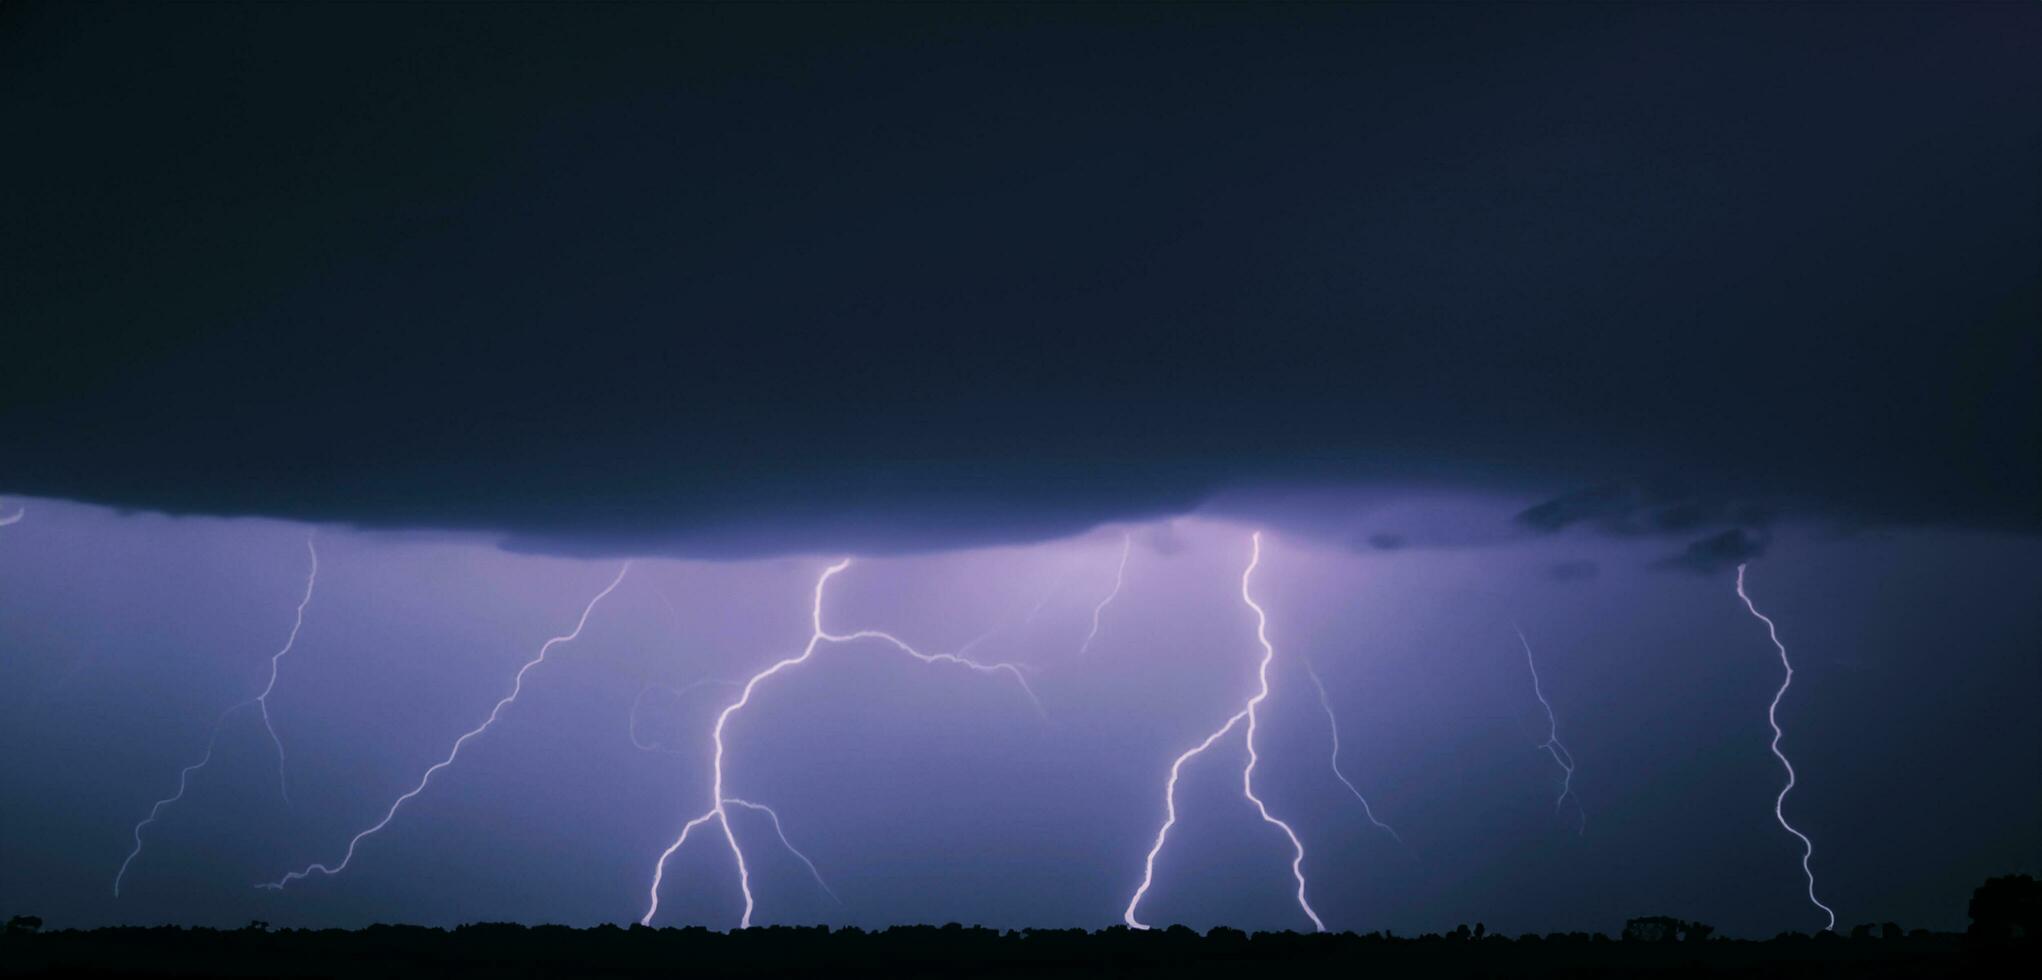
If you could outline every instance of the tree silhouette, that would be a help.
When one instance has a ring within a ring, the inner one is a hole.
[[[2032,947],[2042,929],[2042,883],[2027,874],[1989,878],[1975,890],[1969,904],[1971,923],[1968,935],[1974,943],[1989,947],[2021,946]]]
[[[1675,918],[1666,916],[1648,916],[1627,919],[1620,937],[1625,942],[1675,942],[1679,936],[1681,921]]]

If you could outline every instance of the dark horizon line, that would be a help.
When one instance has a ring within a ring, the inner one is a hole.
[[[816,933],[833,936],[883,936],[897,932],[932,932],[1013,938],[1044,936],[1101,938],[1144,934],[1179,938],[1190,936],[1205,940],[1270,938],[1351,939],[1379,942],[1657,942],[1582,930],[1508,933],[1502,931],[1460,934],[1475,927],[1461,922],[1453,930],[1402,935],[1391,929],[1370,930],[1332,929],[1322,932],[1287,928],[1249,930],[1217,924],[1201,931],[1182,924],[1161,925],[1139,930],[1119,923],[1094,929],[1079,927],[994,927],[981,924],[943,923],[900,923],[871,928],[854,925],[780,923],[721,929],[696,924],[656,926],[608,922],[585,926],[483,919],[449,926],[380,922],[358,927],[273,927],[259,919],[243,927],[224,927],[171,924],[71,927],[24,933],[44,936],[139,932],[286,935],[363,935],[375,932],[421,932],[451,935],[465,931],[561,931],[580,934],[619,932],[641,934],[732,937],[771,932]],[[1787,930],[1765,938],[1737,937],[1716,933],[1711,927],[1706,941],[1744,943],[1952,938],[1965,936],[1964,930],[1904,929],[1900,936],[1854,936],[1844,931],[1820,930],[1809,932]],[[1876,929],[1895,923],[1860,923],[1853,929]],[[1636,916],[1627,921],[1673,919],[1665,916]],[[1699,924],[1677,919],[1685,926]]]

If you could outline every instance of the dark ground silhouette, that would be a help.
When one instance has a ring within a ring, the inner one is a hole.
[[[1842,935],[1786,934],[1764,941],[1714,939],[1708,926],[1661,915],[1632,919],[1617,940],[1598,932],[1498,937],[1481,925],[1412,938],[1381,935],[1258,933],[1219,928],[1202,935],[1181,926],[1144,933],[1124,929],[1003,931],[957,925],[896,927],[883,930],[771,927],[724,934],[700,928],[667,929],[479,924],[449,930],[381,925],[361,930],[270,930],[260,922],[239,930],[132,928],[43,932],[34,917],[16,917],[0,938],[0,974],[68,976],[742,976],[1228,976],[1268,971],[1287,976],[1742,976],[1903,977],[2035,975],[2042,920],[2042,884],[2026,875],[1986,881],[1971,900],[1972,927],[1964,934],[1902,929],[1895,923],[1861,925]]]

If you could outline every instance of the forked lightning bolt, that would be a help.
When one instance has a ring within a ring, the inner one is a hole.
[[[1392,827],[1376,818],[1367,799],[1339,768],[1338,759],[1340,749],[1339,730],[1336,717],[1324,686],[1309,660],[1303,660],[1307,673],[1317,691],[1321,705],[1328,719],[1331,739],[1330,765],[1336,777],[1360,803],[1367,818],[1374,826],[1386,832],[1401,845],[1406,844]]]
[[[290,882],[308,877],[315,872],[324,875],[337,875],[348,867],[362,841],[386,828],[404,804],[422,793],[436,773],[452,765],[465,745],[472,739],[487,731],[498,719],[505,708],[514,702],[521,692],[524,678],[529,671],[544,662],[552,647],[577,640],[597,605],[620,585],[632,566],[626,561],[612,581],[585,606],[574,628],[570,633],[548,639],[541,647],[535,657],[528,661],[517,671],[511,692],[496,703],[482,723],[457,738],[447,756],[427,769],[415,786],[394,801],[380,820],[351,839],[342,860],[337,865],[313,864],[302,870],[290,872],[275,882],[264,883],[257,886],[279,891]]]
[[[1557,733],[1557,721],[1552,706],[1543,693],[1532,651],[1522,629],[1514,626],[1514,630],[1518,636],[1525,652],[1535,695],[1543,707],[1549,723],[1548,739],[1537,747],[1546,750],[1563,772],[1562,790],[1555,802],[1555,813],[1560,812],[1570,795],[1574,798],[1580,818],[1577,833],[1585,836],[1586,813],[1579,798],[1571,789],[1571,781],[1575,771],[1575,764],[1570,753],[1561,742]]]
[[[1777,710],[1792,681],[1794,671],[1785,648],[1779,639],[1773,621],[1758,611],[1744,588],[1745,563],[1737,567],[1736,592],[1751,614],[1765,624],[1771,641],[1778,651],[1785,672],[1782,681],[1768,709],[1768,719],[1773,732],[1771,751],[1780,761],[1787,774],[1787,781],[1775,800],[1775,816],[1781,826],[1803,844],[1804,851],[1801,863],[1807,882],[1808,899],[1828,916],[1825,931],[1834,931],[1835,913],[1816,897],[1815,880],[1811,866],[1813,846],[1811,839],[1788,823],[1783,812],[1784,800],[1796,784],[1795,770],[1780,748],[1783,732],[1777,720]]]
[[[289,799],[285,770],[284,748],[271,722],[267,701],[277,683],[279,662],[293,647],[303,625],[305,612],[313,595],[318,571],[317,551],[311,535],[305,540],[311,564],[303,595],[297,607],[294,622],[286,642],[270,659],[269,679],[261,692],[255,697],[230,706],[216,718],[204,753],[199,761],[181,770],[175,794],[155,802],[146,818],[136,824],[133,830],[133,847],[119,868],[113,883],[113,894],[118,898],[125,873],[143,850],[143,830],[157,820],[165,808],[181,800],[187,789],[190,777],[209,764],[221,730],[228,718],[242,709],[253,705],[259,708],[263,725],[277,751],[280,792],[288,805]]]
[[[1114,584],[1111,590],[1093,609],[1090,629],[1080,648],[1080,655],[1087,653],[1099,631],[1103,612],[1119,594],[1123,586],[1126,569],[1131,552],[1132,536],[1124,534],[1122,551],[1117,568]]]
[[[1250,580],[1259,563],[1261,535],[1259,531],[1252,535],[1252,557],[1241,578],[1241,597],[1257,616],[1256,636],[1264,652],[1258,668],[1258,689],[1243,708],[1197,745],[1174,759],[1166,785],[1166,820],[1160,828],[1146,858],[1143,879],[1124,911],[1123,920],[1133,928],[1146,930],[1150,927],[1136,918],[1136,910],[1153,882],[1154,864],[1176,819],[1174,792],[1184,763],[1203,752],[1246,719],[1246,746],[1248,760],[1242,771],[1243,795],[1256,809],[1262,820],[1280,829],[1291,843],[1294,854],[1290,869],[1297,883],[1296,898],[1301,909],[1320,933],[1326,931],[1324,923],[1309,904],[1306,894],[1306,881],[1302,868],[1305,854],[1300,838],[1288,824],[1272,815],[1263,801],[1254,792],[1253,775],[1259,761],[1255,746],[1259,706],[1270,694],[1268,673],[1275,651],[1267,636],[1267,616],[1250,592]]]
[[[255,699],[264,727],[277,751],[280,792],[288,806],[289,798],[284,748],[273,726],[267,700],[277,684],[280,660],[292,649],[303,625],[305,611],[312,597],[318,570],[318,559],[312,536],[308,535],[306,542],[310,567],[305,590],[297,607],[292,628],[285,644],[270,658],[270,672],[265,686]]]
[[[785,848],[804,864],[820,888],[834,901],[841,905],[842,901],[830,887],[812,860],[793,845],[787,836],[777,812],[768,806],[733,797],[726,797],[724,802],[729,805],[735,805],[767,814],[778,838]]]
[[[637,715],[645,695],[656,687],[664,690],[677,697],[706,686],[738,687],[737,682],[715,679],[702,679],[677,688],[664,685],[650,685],[642,689],[634,700],[630,711],[628,733],[633,745],[642,751],[680,754],[680,750],[667,747],[662,742],[641,740],[637,733]],[[813,861],[791,843],[785,832],[776,811],[765,805],[730,797],[726,802],[767,814],[772,823],[777,836],[786,849],[805,865],[824,892],[840,905],[842,901],[825,881]]]
[[[1040,714],[1041,704],[1016,665],[1007,663],[982,663],[951,654],[925,654],[890,634],[866,629],[848,634],[831,634],[823,624],[823,598],[829,580],[850,566],[848,557],[824,569],[814,587],[811,613],[812,633],[800,654],[777,661],[746,681],[738,698],[719,713],[713,728],[711,809],[685,823],[677,839],[657,857],[649,893],[649,906],[639,922],[649,926],[658,913],[665,866],[696,828],[714,821],[722,832],[737,867],[744,905],[739,928],[749,928],[755,907],[745,855],[730,822],[727,807],[734,804],[773,813],[761,805],[734,798],[725,793],[725,732],[730,719],[749,704],[760,683],[781,672],[807,662],[824,642],[839,644],[868,639],[881,641],[924,663],[953,663],[985,674],[1009,673]],[[814,871],[814,864],[795,850],[782,832],[781,841]],[[777,832],[779,825],[776,813],[773,818]]]

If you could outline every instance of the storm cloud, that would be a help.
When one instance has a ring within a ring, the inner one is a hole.
[[[1241,485],[1375,486],[1413,481],[1521,500],[1523,527],[1699,537],[1682,563],[1729,559],[1761,511],[1851,522],[2042,529],[2042,182],[2042,20],[2031,8],[1209,8],[1174,10],[982,7],[845,11],[691,7],[8,9],[0,14],[0,112],[21,139],[0,162],[7,193],[0,298],[0,492],[156,510],[487,532],[525,551],[726,555],[827,548],[899,552],[1061,536],[1101,522],[1184,512]]]
[[[1770,540],[1764,534],[1741,528],[1731,528],[1689,543],[1683,551],[1660,562],[1658,567],[1704,573],[1709,573],[1732,567],[1764,554]]]

